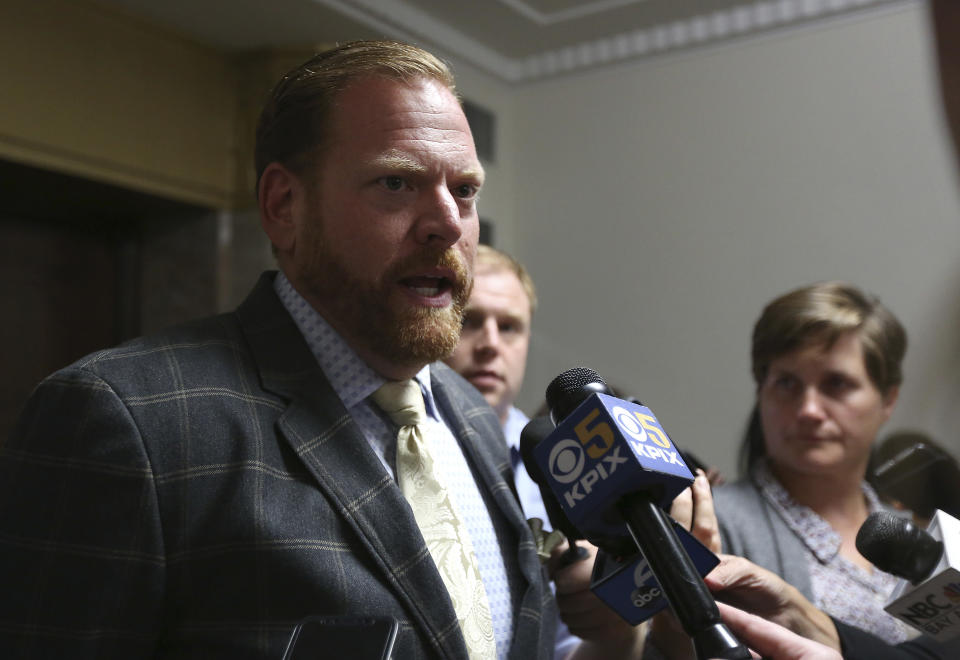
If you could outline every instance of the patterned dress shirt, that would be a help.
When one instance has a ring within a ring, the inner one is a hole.
[[[519,568],[514,553],[502,551],[498,538],[510,534],[507,529],[498,529],[488,510],[494,505],[477,487],[471,468],[448,426],[443,420],[432,394],[428,364],[415,377],[422,390],[426,411],[435,436],[446,435],[447,441],[431,446],[435,460],[459,515],[467,526],[491,609],[498,657],[505,658],[509,649],[514,627],[515,595],[521,593]],[[389,473],[396,479],[395,460],[397,428],[369,397],[386,381],[361,360],[345,341],[295,289],[281,271],[276,277],[274,287],[282,303],[291,315],[332,386]]]
[[[841,538],[826,521],[811,509],[796,502],[770,471],[765,461],[759,461],[753,471],[753,478],[763,496],[801,540],[804,546],[816,606],[843,622],[870,632],[890,643],[898,643],[913,636],[909,628],[883,610],[898,580],[895,576],[875,569],[868,571],[840,555]],[[872,487],[864,481],[862,488],[870,513],[884,509]]]

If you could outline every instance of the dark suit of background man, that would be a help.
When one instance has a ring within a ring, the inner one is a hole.
[[[499,657],[550,657],[556,613],[520,509],[506,483],[510,467],[497,417],[474,388],[436,361],[454,349],[470,287],[479,228],[475,200],[484,176],[447,67],[413,46],[359,42],[319,55],[287,75],[274,90],[257,127],[256,165],[262,226],[273,244],[281,273],[266,273],[236,312],[206,319],[87,357],[44,380],[29,402],[13,435],[0,449],[0,658],[280,658],[294,622],[311,614],[389,615],[401,621],[394,657],[467,657],[466,647],[447,591],[394,476],[395,426],[367,397],[385,381],[416,378],[437,423],[449,429],[450,441],[438,461],[460,480],[451,497],[464,509],[492,612]]]

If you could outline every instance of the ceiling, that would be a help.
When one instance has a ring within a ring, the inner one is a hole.
[[[235,51],[322,44],[361,38],[387,37],[417,43],[444,56],[456,56],[505,81],[521,82],[678,50],[703,46],[750,35],[836,20],[852,20],[878,12],[891,10],[923,0],[405,0],[99,0],[215,47]]]

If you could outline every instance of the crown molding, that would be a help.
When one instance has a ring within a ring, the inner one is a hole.
[[[521,61],[504,56],[441,21],[401,0],[313,0],[319,4],[336,10],[394,39],[416,44],[428,44],[440,46],[447,52],[476,66],[506,81],[515,82],[521,79]]]
[[[597,0],[593,2],[581,4],[549,12],[542,12],[522,0],[497,0],[502,4],[534,23],[543,26],[556,24],[615,9],[635,4],[646,2],[648,0]]]
[[[819,28],[839,20],[863,20],[880,12],[898,11],[923,3],[925,0],[769,0],[745,3],[729,9],[619,34],[521,58],[507,57],[402,0],[313,0],[318,3],[336,10],[393,38],[415,43],[428,44],[510,83],[530,82],[606,65],[646,59],[654,56],[712,45],[716,45],[793,28]],[[575,11],[543,14],[520,0],[499,0],[523,15],[543,24],[576,18]],[[644,0],[607,0],[578,10],[591,13]]]
[[[924,0],[771,0],[741,5],[727,10],[696,16],[689,19],[650,27],[531,56],[520,61],[518,82],[554,76],[594,67],[645,58],[712,45],[720,45],[753,36],[769,35],[787,29],[816,29],[843,20],[850,21],[863,20],[882,12],[901,11],[907,6],[922,4]]]

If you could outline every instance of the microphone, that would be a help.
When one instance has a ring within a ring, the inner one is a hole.
[[[936,445],[917,440],[874,468],[872,481],[879,494],[886,499],[897,500],[921,518],[930,519],[937,508],[954,517],[960,517],[960,471],[956,459]]]
[[[546,512],[552,528],[563,533],[569,542],[569,547],[561,556],[561,565],[565,566],[588,557],[589,553],[586,548],[577,545],[575,541],[583,539],[578,529],[571,523],[550,491],[540,467],[532,457],[532,450],[555,429],[555,425],[549,416],[538,416],[529,421],[522,430],[520,438],[520,454],[527,472],[539,488]]]
[[[529,452],[540,467],[540,472],[568,519],[584,536],[606,550],[611,539],[623,539],[626,531],[643,557],[636,562],[633,578],[638,588],[631,596],[635,605],[659,596],[646,586],[650,572],[686,632],[691,637],[699,658],[751,658],[749,652],[722,623],[718,609],[687,549],[698,545],[708,558],[706,572],[718,563],[716,558],[688,533],[687,546],[678,537],[679,526],[663,511],[677,495],[690,485],[694,478],[649,408],[613,397],[602,378],[591,369],[577,368],[562,373],[547,388],[547,401],[556,429]],[[593,581],[603,569],[599,554]],[[622,546],[615,542],[611,554],[619,554]],[[599,589],[591,587],[602,598]]]
[[[921,582],[931,574],[942,556],[945,545],[936,539],[929,533],[913,524],[910,520],[883,511],[871,514],[859,529],[856,539],[856,547],[861,554],[882,570],[908,580],[913,583]]]
[[[600,548],[596,558],[590,589],[631,625],[636,625],[649,618],[667,606],[663,593],[646,560],[636,554],[636,546],[623,527],[621,536],[596,537],[589,539]],[[533,418],[524,428],[520,438],[520,452],[528,473],[538,485],[547,515],[553,528],[558,529],[570,540],[571,545],[560,558],[562,567],[589,556],[587,550],[574,542],[584,537],[569,520],[550,489],[547,480],[533,454],[534,448],[554,430],[555,426],[548,415]],[[702,576],[718,564],[717,558],[684,528],[676,525],[675,529],[688,554],[692,557]]]
[[[856,545],[858,551],[880,569],[902,578],[895,589],[885,610],[906,623],[940,641],[960,638],[960,521],[942,511],[937,510],[927,530],[920,529],[909,520],[885,511],[872,513],[857,532]]]

